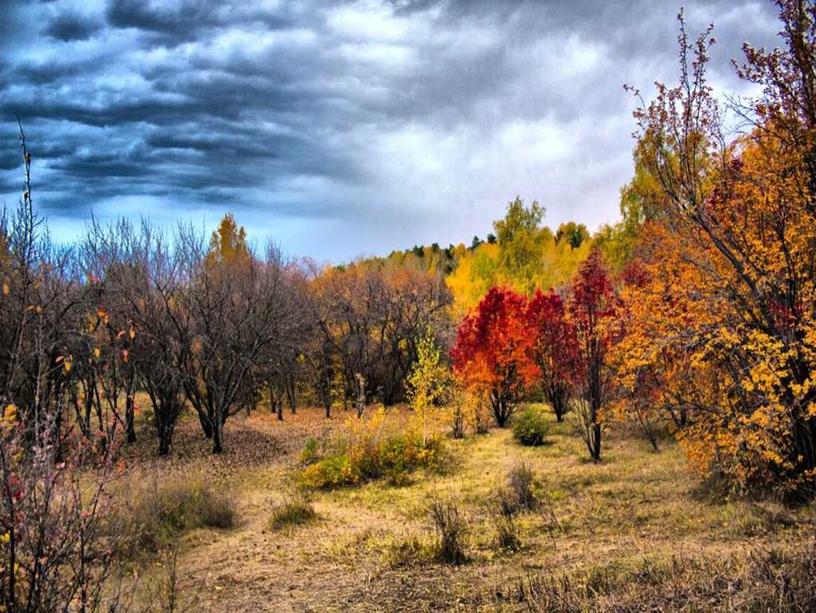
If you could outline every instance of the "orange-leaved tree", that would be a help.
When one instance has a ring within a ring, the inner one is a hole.
[[[506,426],[518,402],[529,384],[535,377],[535,366],[530,359],[531,335],[526,316],[526,298],[510,289],[493,287],[485,296],[474,311],[467,316],[460,325],[452,354],[455,372],[469,389],[488,397],[496,424],[501,427]]]
[[[649,263],[658,279],[677,270],[689,282],[674,289],[690,311],[705,314],[681,331],[680,321],[669,319],[663,333],[653,328],[648,335],[654,342],[652,354],[674,337],[684,339],[681,345],[690,355],[684,370],[697,384],[696,395],[678,398],[690,410],[690,419],[681,434],[697,464],[707,471],[720,470],[742,486],[777,486],[788,494],[811,495],[816,484],[816,266],[816,109],[813,68],[816,63],[816,5],[802,0],[779,0],[785,48],[767,51],[745,46],[746,64],[739,69],[739,76],[759,86],[762,95],[740,111],[754,124],[749,133],[729,143],[724,138],[717,103],[705,76],[710,40],[707,33],[690,44],[681,26],[681,81],[676,88],[659,85],[657,99],[637,113],[645,168],[657,181],[663,193],[660,215],[671,238],[668,248],[654,253]],[[644,313],[641,321],[647,325],[652,313]]]

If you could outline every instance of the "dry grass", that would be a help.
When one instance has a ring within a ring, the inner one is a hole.
[[[342,418],[325,421],[319,410],[300,409],[280,424],[264,412],[228,422],[227,453],[214,460],[196,447],[194,424],[182,423],[179,434],[183,453],[171,460],[178,469],[206,467],[230,485],[236,496],[236,529],[209,532],[205,538],[194,531],[184,540],[180,560],[181,588],[198,594],[200,609],[214,611],[500,609],[513,610],[582,609],[631,610],[640,599],[669,610],[687,596],[691,610],[744,609],[779,598],[795,598],[781,593],[802,584],[799,555],[808,550],[815,530],[813,507],[787,508],[776,504],[700,496],[699,483],[689,477],[681,449],[667,441],[658,455],[650,451],[649,444],[626,433],[609,432],[601,464],[586,462],[583,445],[568,424],[557,424],[549,414],[548,445],[534,448],[518,445],[506,429],[447,443],[459,464],[446,474],[425,474],[406,487],[394,487],[381,480],[351,488],[315,494],[312,505],[322,519],[305,530],[269,530],[269,498],[288,490],[289,477],[300,467],[300,453],[309,436],[323,442],[337,428]],[[536,477],[537,509],[513,517],[513,532],[523,546],[519,551],[497,546],[495,494],[513,467],[525,463]],[[455,566],[432,561],[433,536],[426,516],[429,499],[458,500],[460,511],[468,517],[467,563]],[[267,441],[263,455],[254,450],[250,460],[242,459],[238,447],[242,439]],[[405,411],[394,410],[388,420],[405,420]],[[777,579],[757,580],[762,572]],[[751,601],[751,576],[757,593]],[[754,558],[767,561],[751,566]],[[735,597],[724,598],[723,588]]]
[[[310,497],[306,496],[301,493],[297,493],[293,495],[284,495],[282,501],[278,504],[274,505],[269,524],[270,528],[275,530],[302,525],[316,520],[318,516],[315,510]]]
[[[131,557],[145,552],[155,553],[172,544],[183,534],[199,528],[225,529],[233,527],[235,522],[235,510],[232,496],[208,483],[206,475],[172,469],[160,472],[138,471],[119,487],[114,497],[115,503],[107,515],[107,528],[110,533],[117,536],[123,547],[122,553]]]

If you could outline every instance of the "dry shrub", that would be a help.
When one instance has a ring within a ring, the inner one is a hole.
[[[315,520],[318,516],[315,510],[310,497],[305,492],[299,492],[291,496],[283,495],[283,501],[273,507],[272,515],[269,525],[270,529],[277,530],[287,527],[302,525]]]
[[[467,561],[465,550],[465,541],[467,530],[467,522],[457,503],[453,501],[443,501],[436,499],[429,504],[428,512],[432,527],[436,534],[437,540],[435,548],[435,558],[439,561],[452,564],[460,564]]]
[[[173,613],[190,611],[199,604],[199,596],[196,591],[182,590],[179,584],[180,580],[180,570],[179,559],[180,547],[177,541],[162,553],[160,565],[161,573],[147,585],[145,597],[147,602],[141,610],[145,613]]]
[[[496,526],[497,530],[496,543],[499,548],[508,551],[518,551],[521,547],[521,541],[518,528],[515,522],[513,515],[509,515],[499,514],[496,520]]]
[[[521,463],[514,466],[508,473],[506,486],[500,487],[497,491],[496,497],[500,515],[507,517],[512,517],[520,512],[537,510],[540,506],[540,500],[537,491],[538,487],[534,472],[528,464]]]
[[[201,476],[180,474],[170,476],[162,474],[162,481],[157,474],[151,479],[139,480],[138,485],[133,478],[127,488],[122,488],[117,495],[117,504],[107,517],[108,529],[111,534],[128,534],[128,545],[126,553],[132,555],[142,551],[156,552],[172,543],[184,532],[198,528],[211,528],[224,529],[232,527],[235,521],[235,510],[232,498],[208,484]]]
[[[536,486],[535,476],[531,467],[527,464],[521,463],[513,467],[508,474],[506,486],[499,487],[495,496],[496,508],[494,514],[494,519],[496,527],[496,543],[498,548],[509,551],[518,551],[521,547],[521,540],[515,518],[520,512],[533,511],[539,508],[539,500],[535,490]]]

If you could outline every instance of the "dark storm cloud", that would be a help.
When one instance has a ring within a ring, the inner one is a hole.
[[[100,30],[102,26],[101,22],[94,19],[86,19],[79,16],[66,13],[58,16],[50,23],[46,29],[46,34],[51,37],[62,41],[85,40]]]
[[[35,184],[41,209],[58,220],[145,214],[163,222],[196,215],[212,224],[223,211],[233,209],[256,237],[270,234],[294,252],[336,258],[390,249],[418,242],[465,240],[484,232],[516,193],[545,203],[550,224],[573,217],[592,225],[616,218],[618,188],[630,172],[632,100],[620,88],[629,82],[648,90],[652,81],[674,76],[677,3],[667,0],[606,1],[370,0],[351,2],[248,0],[63,0],[36,3],[4,0],[0,33],[0,199],[14,203],[20,180],[14,114],[23,119],[35,159]],[[728,65],[746,38],[760,45],[772,44],[777,28],[772,5],[764,0],[689,2],[686,13],[691,33],[714,21],[719,42],[711,64],[714,83],[743,92]]]

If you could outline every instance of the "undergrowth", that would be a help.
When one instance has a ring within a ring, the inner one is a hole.
[[[361,419],[351,418],[346,422],[343,434],[328,442],[323,453],[319,452],[316,445],[309,443],[300,457],[308,462],[296,477],[300,486],[313,489],[327,489],[358,484],[370,480],[385,478],[392,484],[398,486],[410,484],[412,473],[419,469],[440,470],[446,465],[447,456],[443,438],[436,436],[424,437],[412,427],[387,427],[384,409],[380,409],[369,417]]]

